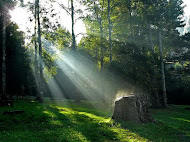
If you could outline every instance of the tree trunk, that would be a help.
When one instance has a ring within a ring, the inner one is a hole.
[[[101,45],[100,49],[101,47],[100,52],[101,52],[100,55],[101,53],[100,57],[101,71],[103,70],[104,62],[104,52],[103,37],[103,30],[102,21],[103,9],[103,5],[102,6],[101,16],[100,18],[98,14],[99,10],[98,12],[97,9],[95,7],[96,5],[94,1],[94,9],[98,23],[99,23],[100,33],[100,47]],[[103,1],[103,3],[104,5],[104,0]]]
[[[72,26],[72,40],[73,38],[72,43],[72,48],[75,52],[76,48],[76,42],[74,30],[74,21],[75,23],[74,18],[74,9],[73,0],[71,0],[71,12]]]
[[[110,64],[112,61],[112,35],[111,30],[112,32],[112,25],[111,27],[112,22],[111,24],[111,20],[110,16],[111,18],[110,4],[110,0],[108,0],[108,14],[109,28],[108,26],[109,30],[109,42],[110,56]]]
[[[131,121],[137,123],[142,123],[155,122],[155,121],[152,116],[150,112],[149,111],[149,107],[148,103],[146,99],[147,98],[143,96],[139,98],[139,97],[135,95],[133,96],[125,96],[121,98],[118,99],[115,103],[114,112],[112,118],[113,119],[117,121],[117,120],[122,121],[120,120],[127,121]],[[143,94],[142,92],[141,94]]]
[[[75,20],[74,19],[75,12],[74,11],[74,4],[73,0],[71,0],[71,13],[72,27],[72,49],[74,52],[75,55],[76,53],[76,47],[77,49],[76,44],[76,39],[74,29]],[[81,102],[79,90],[77,88],[75,92],[74,95],[75,93],[75,98],[74,98],[76,103],[80,103]],[[80,80],[79,79],[75,71],[74,70],[74,75],[76,80]],[[74,66],[78,66],[77,65],[74,61]]]
[[[38,66],[37,53],[37,37],[36,39],[37,35],[37,32],[36,34],[37,28],[37,15],[36,17],[37,13],[37,9],[36,2],[35,0],[35,15],[34,13],[35,23],[34,32],[34,36],[35,40],[34,38],[35,50],[35,75],[37,86],[38,87],[39,87],[38,84],[37,79],[38,81]]]
[[[102,22],[103,12],[104,0],[103,1],[101,12],[101,17],[99,18],[100,32],[100,36],[101,50],[101,72],[103,70],[104,64],[104,50],[103,37],[103,27]]]
[[[3,24],[2,39],[2,90],[3,98],[6,98],[6,15],[7,14],[3,13]]]
[[[41,102],[42,102],[43,88],[42,90],[43,82],[43,73],[42,58],[42,52],[41,37],[41,31],[40,24],[41,26],[40,21],[40,15],[39,4],[39,0],[37,0],[37,5],[36,3],[37,7],[37,15],[38,29],[38,38],[39,52],[39,69],[40,73],[39,78],[39,85],[40,93],[37,95],[39,95],[37,99]]]
[[[167,100],[166,91],[165,76],[164,68],[163,53],[162,38],[162,34],[160,30],[159,32],[159,47],[160,55],[161,69],[162,81],[162,85],[163,99],[163,106],[166,107],[167,107]]]
[[[147,25],[149,29],[149,35],[150,45],[152,57],[152,72],[151,76],[152,90],[152,95],[151,93],[152,97],[151,95],[152,99],[152,107],[160,107],[160,103],[158,93],[157,85],[155,75],[155,64],[154,55],[155,55],[153,42],[152,39],[152,33],[151,29],[150,24],[147,24]]]
[[[100,26],[100,36],[101,50],[101,62],[100,60],[101,64],[101,70],[103,70],[104,62],[104,52],[103,47],[104,49],[103,45],[104,47],[103,42],[103,29],[102,24],[102,20],[101,18],[99,22]]]

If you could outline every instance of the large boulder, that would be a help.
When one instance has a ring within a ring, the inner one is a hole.
[[[124,96],[116,100],[115,105],[114,112],[112,118],[114,120],[131,121],[137,123],[142,123],[155,122],[155,121],[152,117],[149,111],[149,106],[146,98],[141,96],[142,95],[137,94],[137,95]],[[142,97],[139,97],[140,96]]]

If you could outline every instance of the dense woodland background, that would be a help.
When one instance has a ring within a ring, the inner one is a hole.
[[[129,93],[141,90],[148,92],[150,94],[152,105],[159,106],[167,106],[167,103],[172,104],[190,104],[190,57],[189,53],[190,41],[190,31],[181,36],[177,28],[184,28],[185,24],[190,21],[184,21],[182,0],[95,0],[82,0],[78,2],[86,7],[85,12],[74,7],[75,0],[69,1],[69,8],[58,1],[48,0],[44,6],[39,0],[25,5],[21,1],[19,6],[27,8],[31,15],[28,20],[34,25],[33,29],[28,29],[29,36],[21,31],[16,23],[10,21],[9,9],[11,11],[18,2],[9,0],[0,0],[0,43],[1,47],[0,54],[2,58],[0,58],[0,68],[1,72],[0,76],[1,96],[10,96],[22,94],[26,94],[30,96],[36,96],[40,100],[44,97],[60,98],[61,97],[78,100],[84,99],[97,100],[105,102],[114,100],[118,93],[126,90]],[[53,3],[58,3],[62,8],[70,14],[72,21],[72,34],[59,22],[58,14],[53,8]],[[85,22],[87,32],[78,43],[76,41],[77,34],[75,36],[74,26],[76,19],[75,14],[81,15],[79,18]],[[55,53],[59,52],[64,55],[63,60]],[[6,64],[6,70],[3,69],[3,64]],[[6,60],[2,59],[6,53]],[[81,75],[81,71],[87,78]],[[77,68],[72,68],[71,64]],[[6,52],[3,52],[6,46]],[[6,85],[3,85],[6,79]],[[67,58],[70,63],[66,62]],[[6,76],[2,75],[6,72]]]

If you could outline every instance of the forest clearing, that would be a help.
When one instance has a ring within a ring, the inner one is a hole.
[[[21,101],[15,102],[15,106],[12,108],[8,107],[4,108],[0,108],[0,137],[2,142],[18,141],[43,142],[51,141],[57,142],[84,141],[86,142],[95,141],[99,142],[110,141],[136,142],[141,141],[148,142],[146,141],[163,142],[180,142],[184,141],[188,142],[190,139],[190,110],[184,109],[190,107],[190,106],[180,106],[172,105],[165,109],[152,109],[151,111],[153,115],[156,120],[156,123],[141,124],[137,124],[130,122],[119,122],[117,123],[111,120],[112,112],[108,108],[104,106],[100,106],[97,102],[91,102],[85,101],[80,104],[71,103],[71,101],[64,100],[57,103],[50,101],[45,102],[47,103],[41,104],[36,102],[28,101]],[[2,115],[2,111],[9,111],[11,110],[21,110],[26,111],[22,114],[10,115]]]
[[[72,141],[97,142],[128,142],[138,141],[143,142],[190,142],[190,0],[0,0],[0,141],[5,142],[68,142]]]

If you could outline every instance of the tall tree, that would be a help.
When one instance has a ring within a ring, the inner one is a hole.
[[[2,14],[3,18],[3,25],[2,29],[3,27],[2,38],[2,92],[4,97],[6,97],[6,35],[7,21],[6,22],[7,18],[7,15],[5,7],[3,7],[3,16]]]
[[[152,22],[154,19],[152,13],[152,7],[154,6],[154,2],[151,0],[145,0],[143,1],[142,2],[143,7],[142,12],[143,16],[146,20],[146,22],[148,33],[148,38],[147,43],[148,41],[148,46],[150,47],[151,59],[151,93],[152,107],[160,107],[160,102],[158,92],[158,81],[156,79],[156,60],[155,58],[156,54],[154,48],[153,36],[152,32],[154,31]]]
[[[37,6],[36,11],[37,16],[38,32],[38,38],[39,54],[39,88],[40,90],[38,98],[38,99],[41,103],[43,100],[42,101],[43,90],[42,85],[43,87],[43,70],[42,55],[42,50],[41,35],[41,30],[40,15],[40,11],[39,0],[36,0],[36,8]]]
[[[104,64],[104,49],[103,38],[104,34],[103,29],[103,14],[104,4],[104,0],[103,1],[101,5],[101,11],[99,19],[100,32],[100,36],[101,50],[101,70],[103,70]]]
[[[35,0],[34,9],[34,23],[35,21],[34,25],[35,23],[34,28],[34,39],[35,53],[35,62],[34,60],[35,68],[35,77],[37,81],[38,79],[38,66],[37,51],[37,31],[36,33],[37,29],[37,1]],[[36,80],[37,85],[38,87],[38,83]]]
[[[76,38],[75,40],[76,36],[75,38],[74,26],[75,22],[74,19],[74,15],[75,11],[74,13],[74,7],[73,0],[71,0],[71,13],[72,27],[72,49],[75,50],[76,50]]]
[[[109,43],[110,57],[110,64],[112,61],[112,28],[111,15],[111,11],[110,6],[111,0],[108,0],[108,22],[109,36]]]
[[[182,22],[183,8],[182,6],[183,2],[182,0],[177,0],[171,1],[163,0],[165,1],[160,0],[158,4],[157,2],[155,6],[156,12],[156,16],[157,14],[156,20],[156,24],[154,25],[158,26],[158,32],[159,46],[160,56],[161,68],[162,84],[162,88],[163,106],[166,107],[167,107],[167,101],[166,86],[164,66],[163,51],[163,36],[164,32],[167,32],[167,35],[165,34],[167,36],[171,34],[178,27],[182,26],[183,20]]]
[[[12,8],[13,4],[13,1],[11,0],[3,0],[1,1],[0,2],[0,15],[2,22],[2,91],[3,97],[6,97],[6,93],[7,83],[6,79],[7,81],[6,69],[7,71],[6,66],[6,59],[7,43],[7,33],[6,35],[7,31],[8,21],[10,20],[9,17],[10,19],[8,12],[9,9]]]
[[[163,106],[166,107],[167,107],[167,100],[166,89],[165,74],[164,67],[163,52],[162,36],[162,35],[161,31],[159,31],[159,47],[160,55],[161,69],[162,83],[162,89],[163,93],[162,91],[163,95]]]
[[[100,43],[100,60],[101,70],[103,70],[104,64],[104,49],[105,51],[104,42],[104,38],[103,23],[103,18],[104,10],[103,12],[104,8],[104,0],[102,1],[98,1],[96,5],[96,2],[93,3],[93,8],[94,12],[93,12],[96,16],[96,20],[98,21],[99,27]]]
[[[69,8],[67,7],[63,4],[56,1],[53,1],[57,3],[58,3],[61,8],[67,12],[67,15],[68,13],[71,17],[72,26],[71,24],[72,28],[71,26],[72,29],[72,34],[71,32],[72,36],[72,50],[76,51],[77,47],[76,46],[76,39],[75,30],[74,25],[75,27],[75,15],[77,11],[78,10],[75,10],[74,4],[74,0],[70,0],[70,6],[72,7]]]

